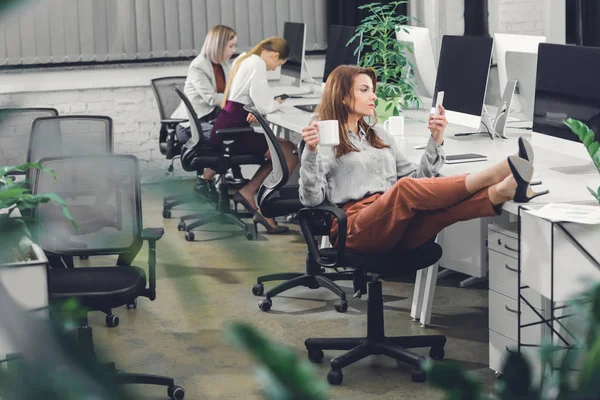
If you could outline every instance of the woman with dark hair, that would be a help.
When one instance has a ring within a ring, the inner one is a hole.
[[[533,172],[531,146],[524,140],[519,141],[519,156],[514,156],[482,171],[467,175],[447,177],[435,177],[444,164],[443,137],[447,122],[444,108],[440,106],[440,115],[430,115],[428,125],[431,135],[419,165],[410,162],[397,149],[393,137],[381,128],[368,124],[364,118],[375,116],[376,76],[372,69],[344,65],[335,69],[328,77],[321,101],[316,110],[318,120],[339,120],[339,145],[334,147],[319,146],[318,126],[316,122],[304,128],[302,135],[307,147],[302,155],[300,174],[300,199],[305,206],[316,206],[326,200],[343,208],[347,215],[348,229],[346,247],[356,252],[377,254],[396,249],[412,249],[424,244],[444,228],[456,222],[487,216],[494,216],[500,213],[504,202],[511,200],[525,202],[531,199],[528,189]],[[330,235],[333,245],[337,243],[337,221],[333,222]]]

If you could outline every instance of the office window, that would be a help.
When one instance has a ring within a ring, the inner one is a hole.
[[[214,24],[225,24],[237,30],[239,50],[244,51],[268,36],[283,35],[284,21],[303,22],[307,24],[307,51],[326,49],[326,0],[42,0],[34,2],[28,2],[6,17],[0,25],[0,66],[51,65],[55,64],[168,59],[195,56],[201,48],[206,33]]]

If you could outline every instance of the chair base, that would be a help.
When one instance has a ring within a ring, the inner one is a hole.
[[[319,265],[313,262],[311,257],[307,255],[305,273],[280,273],[257,277],[257,282],[252,289],[253,294],[257,296],[262,296],[264,292],[264,282],[285,280],[267,292],[265,298],[259,302],[259,308],[263,311],[269,311],[272,306],[272,297],[273,297],[295,287],[303,286],[312,289],[326,288],[340,298],[335,304],[336,311],[341,312],[347,311],[348,304],[344,290],[337,285],[334,281],[351,281],[355,278],[352,273],[323,273]]]
[[[413,353],[407,349],[426,347],[431,347],[429,355],[432,359],[442,360],[444,356],[444,348],[446,341],[446,337],[442,335],[405,336],[401,337],[386,337],[384,333],[383,306],[383,298],[380,280],[368,283],[369,298],[368,303],[367,322],[368,334],[363,338],[310,338],[305,341],[309,359],[312,363],[320,363],[324,356],[323,350],[349,350],[348,352],[331,360],[331,369],[327,377],[329,383],[333,385],[340,385],[343,379],[342,368],[343,368],[371,355],[385,355],[413,366],[412,378],[413,382],[423,382],[427,379],[423,369],[426,357]]]
[[[176,385],[174,379],[170,377],[146,374],[139,374],[125,373],[117,369],[113,362],[101,364],[101,372],[105,373],[110,380],[117,384],[147,384],[167,387],[167,395],[174,400],[181,400],[185,397],[185,393],[184,389]],[[85,321],[85,325],[77,329],[77,340],[82,356],[87,357],[91,362],[96,363],[96,354],[95,354],[91,327],[87,326],[87,321]]]

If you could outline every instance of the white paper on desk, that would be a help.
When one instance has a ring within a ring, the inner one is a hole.
[[[561,221],[592,225],[600,224],[600,206],[590,205],[584,205],[564,203],[550,203],[536,210],[529,210],[528,212],[539,217],[555,222]]]

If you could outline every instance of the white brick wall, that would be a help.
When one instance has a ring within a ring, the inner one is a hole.
[[[114,123],[114,152],[121,154],[132,154],[139,158],[142,177],[142,182],[153,182],[167,178],[167,168],[169,163],[160,152],[158,146],[158,138],[160,127],[158,110],[153,92],[149,85],[127,88],[111,88],[34,92],[25,92],[0,95],[0,104],[10,104],[22,107],[37,106],[55,107],[61,115],[79,115],[86,114],[105,115],[111,117]],[[193,177],[194,173],[183,172],[177,160],[174,177]]]

